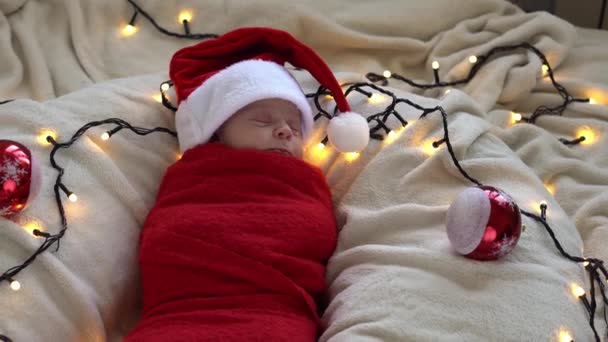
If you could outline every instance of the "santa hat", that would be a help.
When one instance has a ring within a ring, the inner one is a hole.
[[[177,96],[176,128],[181,152],[183,152],[197,145],[208,142],[216,130],[227,120],[240,109],[253,102],[264,99],[277,98],[292,102],[299,110],[302,116],[302,131],[305,139],[309,136],[313,127],[313,114],[305,95],[296,81],[283,65],[287,62],[296,67],[306,69],[317,81],[331,92],[340,114],[332,119],[328,127],[328,138],[334,147],[343,152],[358,152],[365,148],[369,140],[369,129],[367,120],[360,115],[352,112],[339,84],[327,64],[310,48],[297,40],[287,32],[268,28],[241,28],[225,34],[216,39],[204,41],[195,45],[181,49],[174,54],[170,63],[170,77],[173,82]]]

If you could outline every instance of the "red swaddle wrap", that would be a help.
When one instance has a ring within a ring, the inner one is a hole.
[[[323,299],[326,291],[325,278],[326,263],[336,247],[337,229],[329,188],[321,171],[301,160],[289,156],[263,151],[235,149],[218,144],[204,144],[188,150],[181,159],[169,168],[160,187],[156,203],[147,217],[141,236],[139,258],[142,276],[144,303],[142,320],[125,341],[315,341],[320,331],[317,303]]]

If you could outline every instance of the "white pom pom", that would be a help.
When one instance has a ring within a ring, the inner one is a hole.
[[[344,153],[351,152],[359,152],[366,148],[369,141],[369,126],[367,120],[359,114],[352,112],[345,112],[331,119],[327,129],[330,143],[339,151]]]

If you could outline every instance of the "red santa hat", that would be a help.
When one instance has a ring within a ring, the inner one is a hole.
[[[309,47],[300,42],[288,33],[274,29],[257,27],[238,29],[225,34],[216,39],[204,41],[195,45],[181,49],[174,54],[170,63],[170,77],[173,82],[177,96],[176,128],[181,151],[183,152],[197,145],[208,142],[216,130],[227,120],[240,109],[249,104],[263,99],[276,98],[292,102],[299,110],[302,116],[302,131],[305,139],[309,136],[313,127],[313,114],[305,95],[296,81],[283,65],[287,62],[296,67],[306,69],[317,81],[331,92],[340,114],[332,119],[328,127],[328,138],[334,147],[343,152],[358,152],[365,148],[369,140],[369,129],[367,120],[360,115],[352,112],[339,84],[327,64]]]

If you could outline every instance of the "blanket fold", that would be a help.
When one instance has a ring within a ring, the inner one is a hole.
[[[325,266],[336,245],[337,231],[330,191],[320,169],[292,157],[264,151],[234,149],[218,144],[205,144],[187,151],[182,159],[169,168],[160,187],[156,203],[148,215],[141,237],[139,254],[144,296],[143,318],[125,341],[155,341],[216,340],[315,341],[320,332],[320,322],[317,304],[326,293]]]

